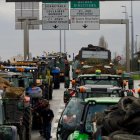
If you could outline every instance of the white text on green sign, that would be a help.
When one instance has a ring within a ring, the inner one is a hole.
[[[93,1],[71,1],[71,8],[99,8],[99,0],[95,0]]]

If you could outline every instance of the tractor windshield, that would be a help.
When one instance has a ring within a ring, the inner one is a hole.
[[[85,80],[85,84],[92,85],[111,85],[119,87],[120,85],[118,81],[116,80],[106,80],[103,79],[99,80]]]
[[[99,113],[104,112],[104,109],[105,111],[108,107],[114,105],[112,104],[90,104],[88,110],[85,121],[85,129],[88,133],[92,133],[96,131],[96,127],[95,129],[94,124],[93,122],[95,121],[95,114]],[[101,118],[101,113],[100,116]]]
[[[84,106],[85,105],[81,104],[81,99],[73,98],[69,101],[69,102],[64,111],[61,118],[61,122],[60,122],[63,126],[64,127],[68,129],[70,129],[78,127],[78,126],[80,123],[83,111]]]

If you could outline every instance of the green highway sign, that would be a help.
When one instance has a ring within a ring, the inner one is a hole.
[[[92,0],[89,0],[85,1],[71,1],[71,8],[99,8],[99,0],[95,0],[91,1]]]

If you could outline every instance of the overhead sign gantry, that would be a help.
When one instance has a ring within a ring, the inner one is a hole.
[[[123,20],[121,20],[117,21],[112,19],[111,21],[109,20],[107,20],[103,21],[103,24],[126,24],[126,62],[127,72],[131,71],[130,70],[130,66],[129,55],[129,43],[128,45],[129,41],[129,20],[124,20],[127,22],[123,23]],[[32,21],[26,20],[24,23],[24,42],[26,43],[24,43],[26,47],[23,47],[28,49],[26,50],[25,48],[25,53],[24,58],[29,55],[29,50],[28,52],[29,47],[28,32],[28,25],[30,25]],[[6,2],[42,2],[45,0],[6,0]],[[101,1],[113,1],[111,2],[116,1],[140,1],[140,0],[98,0]],[[56,2],[56,0],[46,0],[44,1],[51,2]],[[86,1],[84,0],[66,0],[67,1]],[[40,20],[39,23],[36,23],[36,22],[39,22],[37,21],[34,21],[35,23],[37,24],[42,24],[42,20],[41,22]],[[57,0],[57,2],[59,1],[60,3],[65,0],[59,0]],[[86,0],[89,1],[96,1],[94,0]],[[100,20],[100,25],[102,22],[102,20]]]

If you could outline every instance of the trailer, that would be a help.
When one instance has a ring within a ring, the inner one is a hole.
[[[19,98],[20,97],[15,98],[5,97],[2,96],[6,93],[4,93],[0,95],[0,107],[3,111],[0,112],[0,118],[1,122],[0,126],[3,127],[9,127],[11,128],[12,126],[16,127],[19,140],[31,140],[31,136],[32,120],[32,115],[30,106],[30,102],[29,98],[30,97],[26,98],[23,96]],[[4,133],[6,133],[5,131]]]

